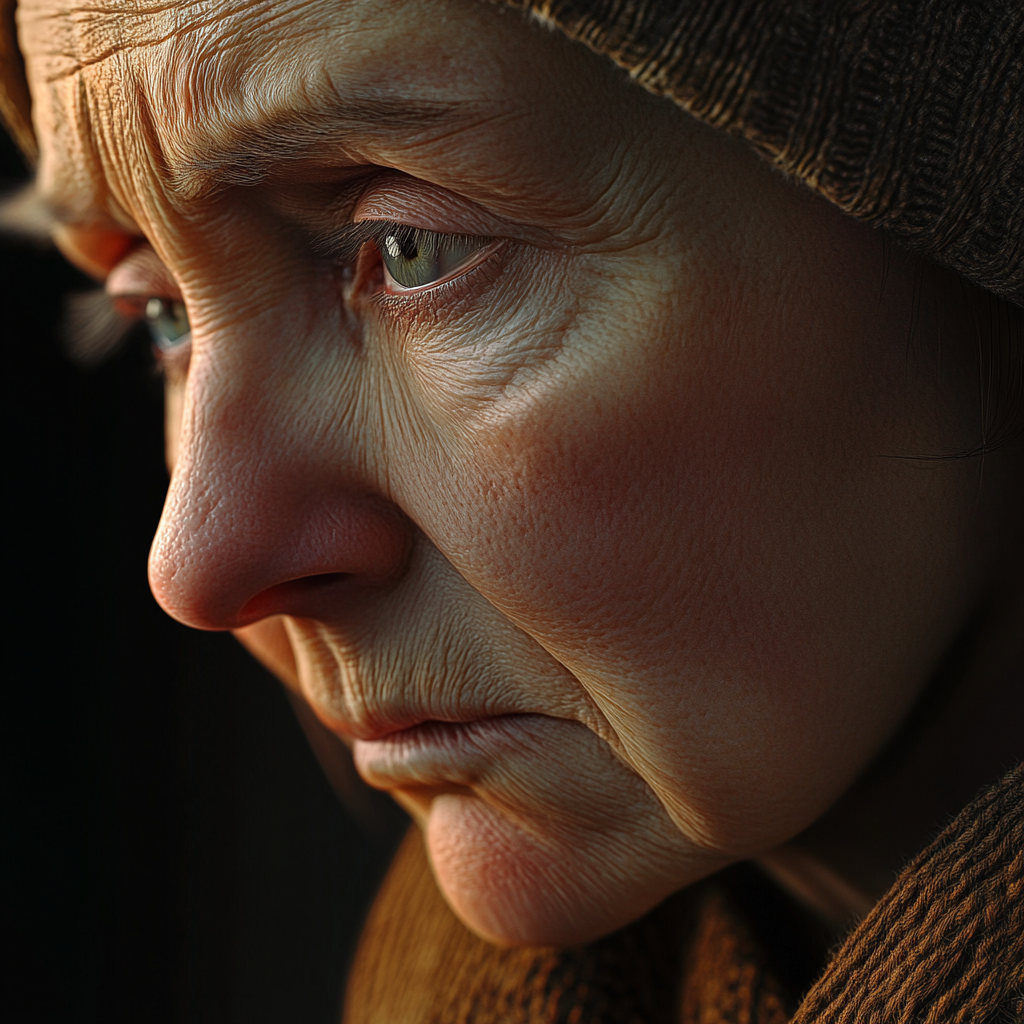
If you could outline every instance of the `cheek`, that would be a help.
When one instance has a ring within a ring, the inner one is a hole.
[[[793,381],[765,383],[777,355],[778,341],[761,328],[755,337],[738,344],[735,335],[744,328],[719,315],[704,336],[670,316],[629,325],[627,315],[607,315],[624,333],[612,338],[595,330],[562,353],[554,372],[537,372],[524,388],[495,402],[450,449],[463,455],[440,470],[447,500],[439,505],[425,489],[420,495],[433,537],[475,586],[546,645],[572,654],[576,668],[608,666],[608,658],[622,656],[631,671],[652,667],[665,658],[664,643],[679,634],[679,613],[687,612],[689,632],[703,645],[720,651],[726,638],[734,648],[754,626],[759,609],[748,582],[779,544],[775,529],[780,499],[794,500],[803,462],[825,457],[829,431],[818,402],[804,403],[792,395]],[[746,365],[754,349],[759,349],[760,366]],[[794,452],[793,434],[803,439]]]
[[[937,655],[942,634],[970,596],[971,580],[955,578],[964,475],[925,474],[877,454],[920,443],[893,414],[904,396],[884,383],[902,357],[903,309],[828,293],[836,282],[809,272],[802,286],[822,301],[787,302],[785,282],[769,282],[754,295],[720,294],[685,312],[666,304],[660,316],[639,324],[633,310],[604,318],[621,330],[594,330],[586,346],[564,343],[559,359],[511,398],[495,401],[450,448],[462,456],[434,470],[435,491],[408,495],[425,530],[472,586],[569,668],[606,714],[624,756],[662,799],[678,825],[700,842],[741,853],[778,842],[808,824],[847,786],[906,712]],[[920,508],[951,509],[929,529],[922,532]],[[954,554],[944,563],[934,557],[934,546]],[[949,615],[935,622],[937,601]]]

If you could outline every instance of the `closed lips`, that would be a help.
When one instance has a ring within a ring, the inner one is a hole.
[[[489,717],[466,722],[427,721],[373,740],[356,740],[352,748],[356,767],[366,781],[381,788],[401,788],[411,786],[449,785],[472,786],[494,765],[495,759],[503,753],[522,752],[534,743],[529,726],[546,717],[540,715],[514,714]]]

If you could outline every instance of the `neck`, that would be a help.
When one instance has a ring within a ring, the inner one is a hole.
[[[788,843],[760,859],[765,870],[834,929],[842,929],[861,916],[891,887],[900,868],[933,838],[985,784],[992,783],[1024,757],[1024,614],[1024,589],[1019,584],[994,597],[976,611],[954,643],[908,719],[860,779],[822,818]]]

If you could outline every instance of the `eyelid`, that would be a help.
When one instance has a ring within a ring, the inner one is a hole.
[[[412,287],[406,287],[395,281],[384,264],[384,276],[388,286],[388,293],[398,296],[414,295],[430,291],[439,287],[462,276],[485,261],[506,243],[504,239],[479,239],[483,243],[481,247],[443,277],[425,284]]]
[[[112,298],[154,296],[181,301],[180,289],[167,267],[148,244],[143,244],[134,250],[114,267],[106,279],[105,290]]]
[[[387,236],[417,226],[389,220],[365,220],[358,223],[348,223],[335,230],[319,234],[313,241],[313,247],[316,252],[341,264],[348,264],[355,260],[363,246],[368,242],[373,242],[379,250]],[[463,238],[479,240],[481,247],[504,240],[455,231],[434,231],[430,229],[419,229],[450,238]]]
[[[559,243],[549,232],[531,225],[512,222],[489,211],[478,203],[440,186],[398,173],[384,173],[373,178],[357,200],[351,214],[351,221],[356,224],[366,221],[387,221],[435,233],[486,238],[507,238],[544,248],[557,247]]]
[[[80,299],[66,318],[66,346],[78,362],[99,361],[104,353],[112,352],[135,323],[142,322],[148,324],[161,360],[190,346],[190,331],[167,338],[166,344],[161,340],[149,310],[154,302],[183,310],[183,299],[179,288],[171,273],[149,244],[141,243],[116,264],[107,276],[104,288],[97,291],[90,306]],[[117,338],[112,342],[106,339],[115,337],[110,326],[117,324]]]
[[[491,237],[504,235],[514,230],[514,226],[490,214],[477,205],[437,186],[402,176],[384,175],[372,181],[356,202],[351,218],[354,223],[369,221],[388,221],[441,234]]]

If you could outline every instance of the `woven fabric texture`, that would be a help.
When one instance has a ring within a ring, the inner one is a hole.
[[[1019,766],[998,785],[984,794],[907,867],[891,890],[851,936],[804,1001],[792,1024],[861,1024],[872,1021],[917,1024],[993,1024],[1024,1021],[1024,766]]]
[[[1019,767],[973,803],[900,876],[894,886],[832,957],[803,1000],[774,969],[780,955],[749,922],[725,875],[682,892],[642,920],[598,942],[569,949],[497,949],[476,938],[459,923],[437,892],[417,831],[409,834],[371,911],[350,978],[344,1024],[800,1024],[1018,1024],[1024,1020],[1024,769]]]
[[[641,920],[596,943],[563,949],[542,947],[501,949],[480,940],[462,925],[441,898],[429,867],[418,828],[408,834],[376,900],[361,939],[347,990],[344,1024],[741,1024],[786,1024],[797,1001],[772,971],[766,955],[724,887],[711,882],[680,894]]]
[[[544,948],[499,949],[477,938],[460,923],[440,896],[429,867],[419,830],[413,827],[401,847],[370,913],[350,977],[343,1020],[348,1024],[554,1024],[558,1022],[620,1024],[670,1024],[672,1016],[668,1001],[674,971],[672,925],[663,919],[653,920],[603,943],[573,951]]]

